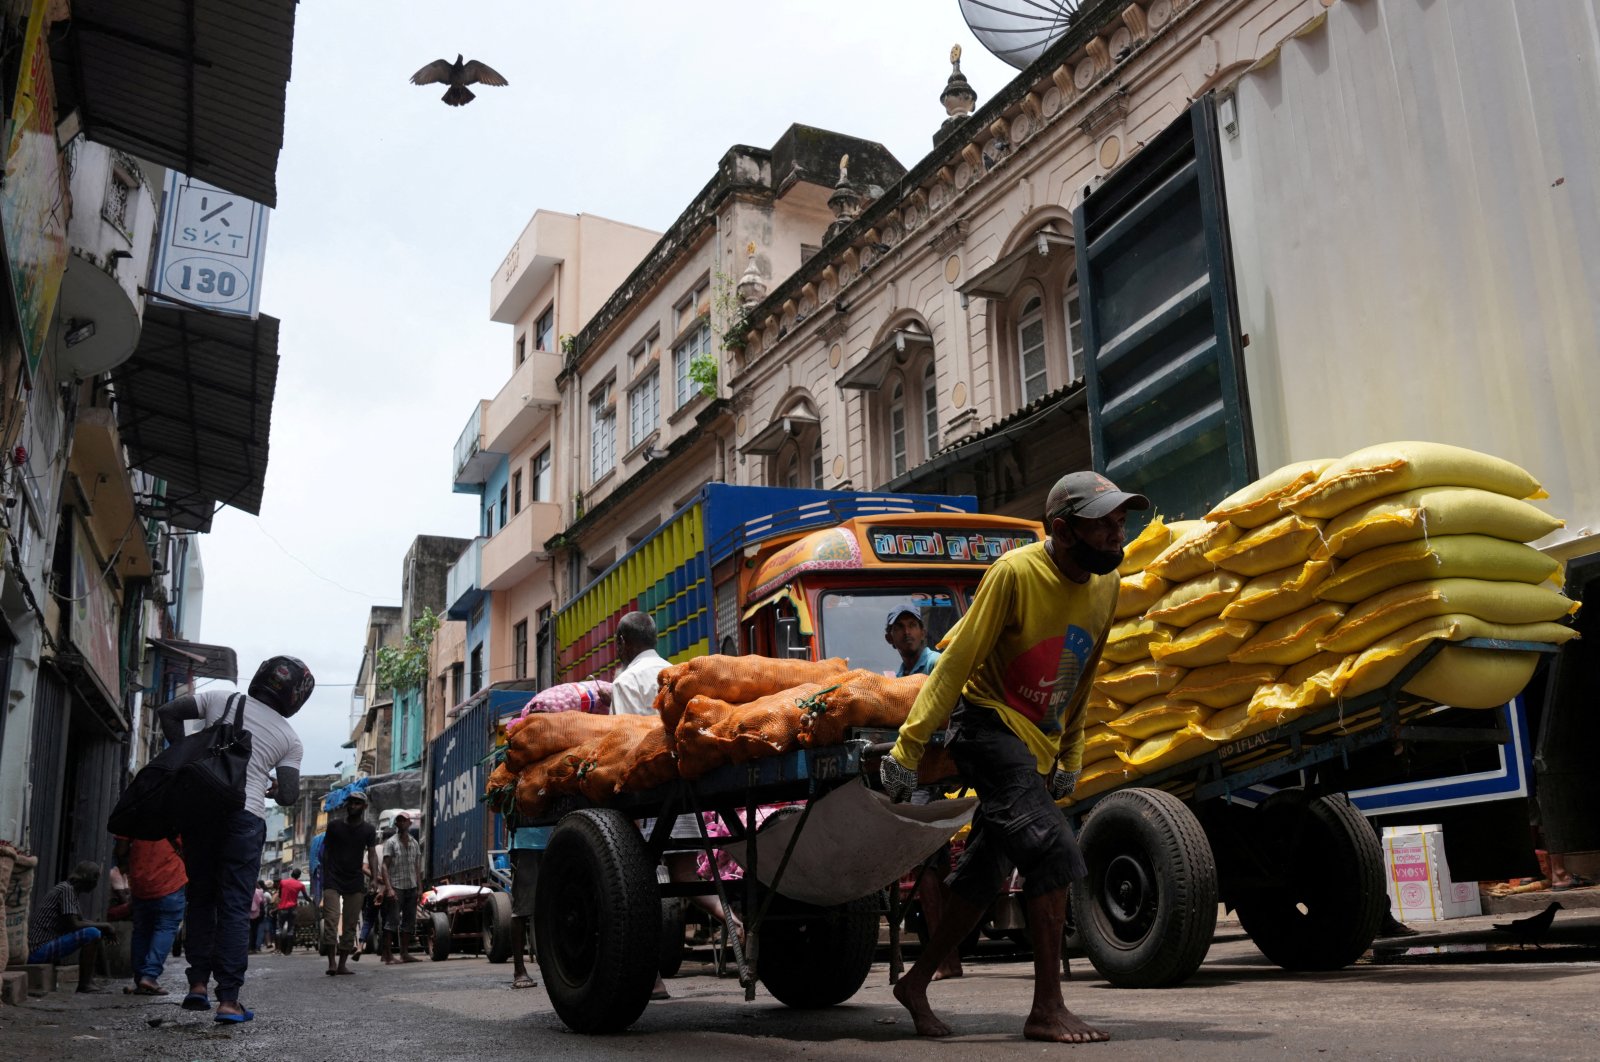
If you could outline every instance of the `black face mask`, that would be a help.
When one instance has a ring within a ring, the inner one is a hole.
[[[1116,570],[1124,558],[1124,551],[1120,548],[1111,551],[1096,549],[1080,538],[1073,542],[1069,548],[1069,555],[1076,565],[1084,570],[1096,575],[1108,574]]]

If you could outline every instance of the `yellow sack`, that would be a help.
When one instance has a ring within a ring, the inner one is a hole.
[[[1261,575],[1307,560],[1312,547],[1320,538],[1322,522],[1291,514],[1280,518],[1250,532],[1234,542],[1208,551],[1205,556],[1215,566],[1247,576]]]
[[[1125,745],[1118,745],[1107,742],[1101,742],[1093,745],[1086,745],[1081,762],[1081,768],[1085,770],[1093,763],[1109,759],[1115,760],[1118,749]]]
[[[1125,706],[1108,696],[1097,686],[1092,688],[1087,699],[1085,721],[1086,725],[1104,723],[1121,715]]]
[[[1483,535],[1453,535],[1392,544],[1361,553],[1340,564],[1334,575],[1316,590],[1317,599],[1353,603],[1363,601],[1394,587],[1413,582],[1455,577],[1535,583],[1543,582],[1559,568],[1558,562],[1526,544],[1505,541]]]
[[[1325,601],[1263,626],[1251,639],[1229,654],[1228,660],[1237,663],[1265,663],[1286,666],[1298,663],[1316,655],[1320,648],[1334,648],[1320,645],[1319,639],[1335,628],[1345,614],[1345,606]]]
[[[1131,743],[1127,737],[1112,730],[1105,724],[1085,727],[1085,758],[1098,749],[1109,748],[1114,751],[1127,749]]]
[[[1250,699],[1251,713],[1270,717],[1275,721],[1285,721],[1292,714],[1333,703],[1345,669],[1354,658],[1340,654],[1323,652],[1285,669],[1276,682],[1261,686]]]
[[[1507,703],[1526,687],[1539,663],[1540,654],[1532,652],[1508,652],[1447,645],[1404,686],[1405,692],[1426,700],[1461,708],[1492,708]]]
[[[1128,753],[1119,753],[1120,758],[1131,769],[1141,774],[1150,774],[1182,762],[1206,751],[1212,747],[1200,728],[1192,726],[1145,740]]]
[[[1134,619],[1115,624],[1109,633],[1102,654],[1102,658],[1118,663],[1131,663],[1151,656],[1152,647],[1163,644],[1171,640],[1177,629],[1148,619]]]
[[[1172,689],[1184,676],[1185,671],[1182,667],[1161,665],[1147,660],[1120,667],[1096,678],[1093,690],[1102,692],[1122,704],[1134,704]]]
[[[1271,665],[1222,663],[1193,670],[1166,696],[1169,700],[1195,703],[1216,709],[1250,701],[1259,687],[1275,682],[1283,668]]]
[[[1377,642],[1354,658],[1341,677],[1336,692],[1340,697],[1352,698],[1388,685],[1428,642],[1435,640],[1459,641],[1471,638],[1489,638],[1560,645],[1578,635],[1573,628],[1550,622],[1523,624],[1497,624],[1459,613],[1422,619]],[[1508,698],[1498,696],[1498,689],[1486,689],[1475,694],[1470,690],[1461,691],[1460,703],[1452,702],[1455,707],[1497,707]]]
[[[1229,521],[1243,528],[1255,528],[1271,522],[1281,515],[1283,501],[1315,482],[1321,472],[1334,462],[1331,458],[1289,464],[1257,480],[1226,498],[1205,515],[1211,521]]]
[[[1256,632],[1258,625],[1249,621],[1223,619],[1218,617],[1199,622],[1171,636],[1170,640],[1163,642],[1152,642],[1149,647],[1150,654],[1157,662],[1187,667],[1201,667],[1226,661],[1231,653],[1244,644]]]
[[[1241,528],[1231,523],[1200,522],[1181,537],[1176,539],[1152,561],[1147,566],[1147,570],[1173,582],[1188,580],[1213,570],[1216,566],[1206,559],[1206,553],[1235,541],[1243,533]]]
[[[1077,800],[1085,799],[1134,780],[1138,776],[1126,767],[1118,755],[1095,764],[1093,768],[1085,767],[1074,790],[1073,794],[1056,803],[1060,806],[1069,806]]]
[[[1123,577],[1120,582],[1119,595],[1113,617],[1118,620],[1134,616],[1140,616],[1171,587],[1169,581],[1151,572],[1142,571]]]
[[[1282,618],[1316,603],[1315,590],[1333,573],[1332,561],[1313,561],[1294,565],[1250,579],[1221,613],[1224,618],[1253,620],[1263,622]]]
[[[1546,585],[1461,578],[1448,578],[1409,583],[1390,589],[1351,607],[1342,622],[1322,637],[1318,643],[1320,648],[1341,653],[1357,652],[1414,622],[1431,616],[1458,613],[1497,623],[1519,624],[1558,620],[1576,611],[1579,605]]]
[[[1174,527],[1200,524],[1199,520],[1168,525],[1161,516],[1155,515],[1135,538],[1124,547],[1124,557],[1118,568],[1119,574],[1126,576],[1141,571],[1163,551],[1173,541]]]
[[[1146,618],[1177,627],[1187,627],[1201,620],[1219,615],[1244,587],[1244,580],[1236,574],[1223,571],[1215,571],[1184,582],[1167,591],[1145,614]]]
[[[1384,497],[1349,509],[1328,522],[1321,539],[1312,544],[1312,557],[1348,557],[1379,546],[1438,535],[1481,534],[1512,541],[1531,542],[1565,526],[1565,522],[1527,503],[1490,491],[1459,487],[1424,488]]]
[[[1201,722],[1209,715],[1209,710],[1196,704],[1176,702],[1164,697],[1152,697],[1128,709],[1119,719],[1110,721],[1107,726],[1116,733],[1135,739],[1145,739],[1155,735]]]
[[[1211,715],[1204,725],[1198,728],[1202,737],[1219,745],[1259,733],[1278,725],[1276,714],[1252,714],[1250,701],[1218,710]]]
[[[1285,507],[1303,516],[1322,519],[1331,518],[1365,502],[1415,488],[1434,486],[1472,487],[1522,499],[1547,497],[1535,478],[1511,462],[1476,451],[1442,443],[1409,441],[1383,444],[1359,450],[1325,468],[1317,480],[1284,502]]]

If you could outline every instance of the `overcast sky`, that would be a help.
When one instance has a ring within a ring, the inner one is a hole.
[[[952,43],[963,45],[963,68],[983,104],[1015,73],[973,40],[954,0],[820,0],[752,3],[724,0],[456,3],[340,1],[299,4],[276,210],[270,221],[261,309],[282,320],[278,386],[272,413],[271,453],[260,517],[225,508],[201,543],[207,577],[201,640],[235,647],[244,683],[262,657],[281,652],[304,657],[317,677],[317,692],[294,721],[306,745],[305,772],[331,771],[346,756],[350,698],[371,605],[398,604],[402,557],[416,534],[473,535],[476,498],[451,493],[452,447],[478,399],[493,396],[510,372],[510,327],[488,321],[489,280],[536,209],[598,214],[662,232],[712,176],[720,156],[735,142],[768,148],[794,121],[880,141],[909,169],[930,150]],[[476,87],[477,99],[462,109],[444,106],[441,86],[410,86],[408,77],[427,62],[459,52],[500,70],[509,87]]]

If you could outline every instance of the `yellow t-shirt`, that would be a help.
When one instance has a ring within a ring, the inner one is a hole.
[[[960,695],[972,705],[992,708],[1036,755],[1041,773],[1049,773],[1059,761],[1067,771],[1081,768],[1086,700],[1117,601],[1119,578],[1115,571],[1077,584],[1062,574],[1041,542],[1009,551],[987,570],[969,610],[949,635],[947,645],[902,728],[892,754],[901,765],[914,769],[920,763],[928,737],[945,725]]]

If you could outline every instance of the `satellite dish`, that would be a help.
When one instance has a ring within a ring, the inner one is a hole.
[[[962,15],[974,36],[994,55],[1017,69],[1025,69],[1067,30],[1080,5],[1080,0],[959,0]]]

